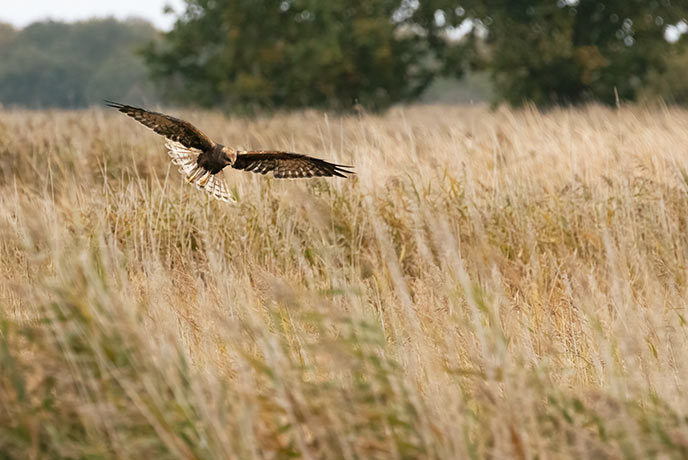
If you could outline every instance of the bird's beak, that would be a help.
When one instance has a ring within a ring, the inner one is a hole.
[[[234,149],[230,147],[225,147],[225,152],[226,160],[230,166],[231,165],[234,164],[236,160],[237,156],[237,151]]]

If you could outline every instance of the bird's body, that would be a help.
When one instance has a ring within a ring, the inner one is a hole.
[[[226,167],[232,164],[236,161],[236,152],[231,152],[224,146],[220,144],[215,144],[213,148],[200,154],[197,161],[199,166],[210,172],[212,174],[216,174]]]
[[[188,122],[168,115],[132,106],[106,101],[106,104],[133,118],[168,139],[166,145],[170,158],[188,182],[194,184],[200,189],[223,201],[231,201],[224,181],[216,175],[229,165],[235,169],[265,174],[271,172],[275,178],[306,178],[320,176],[327,177],[332,176],[345,177],[353,172],[346,169],[351,167],[335,164],[319,159],[296,153],[264,150],[256,151],[242,151],[216,143]]]

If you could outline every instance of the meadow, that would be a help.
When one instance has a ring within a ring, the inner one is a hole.
[[[224,172],[237,203],[219,203],[186,184],[168,160],[162,138],[117,112],[99,109],[72,112],[0,110],[0,458],[14,459],[53,458],[262,458],[423,459],[686,458],[688,447],[688,111],[666,107],[491,110],[485,107],[419,106],[394,109],[383,115],[330,116],[316,111],[243,119],[211,112],[174,110],[222,143],[247,148],[280,148],[355,166],[355,178],[281,181],[234,170]]]

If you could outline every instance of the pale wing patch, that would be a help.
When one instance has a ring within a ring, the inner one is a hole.
[[[166,144],[172,163],[178,166],[178,170],[184,177],[187,182],[193,184],[200,190],[202,190],[219,200],[227,202],[235,201],[231,197],[228,191],[225,183],[220,177],[212,174],[197,164],[198,157],[202,152],[198,149],[187,147],[175,141],[168,140]]]
[[[165,145],[168,150],[168,155],[170,156],[172,163],[179,167],[179,172],[185,177],[189,177],[194,171],[198,167],[197,162],[197,158],[202,152],[198,149],[186,147],[180,143],[174,141],[168,140]]]

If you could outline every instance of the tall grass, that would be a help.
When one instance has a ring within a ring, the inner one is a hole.
[[[235,171],[225,172],[237,204],[216,203],[186,184],[167,161],[162,139],[119,114],[98,110],[75,112],[0,112],[0,458],[541,458],[683,458],[688,455],[688,276],[688,112],[668,108],[572,109],[539,112],[429,106],[394,110],[383,116],[335,117],[313,112],[249,120],[205,112],[180,113],[215,138],[236,146],[300,151],[357,167],[357,178],[347,180],[278,181]]]

